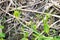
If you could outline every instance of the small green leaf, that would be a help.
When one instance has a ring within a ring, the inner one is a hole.
[[[29,40],[27,38],[23,38],[20,40]]]
[[[17,19],[20,15],[22,13],[17,10],[15,10],[13,15],[14,15]]]
[[[45,18],[46,16],[46,19],[43,19],[44,29],[44,33],[45,31],[48,35],[49,31],[49,27],[50,28],[47,22],[48,22],[48,20],[50,17],[50,15],[46,14]]]
[[[44,28],[44,32],[49,33],[49,26],[46,20],[43,20]]]
[[[44,32],[49,33],[49,25],[48,24],[44,24]]]
[[[3,29],[5,27],[1,25],[0,24],[0,28]]]
[[[35,25],[30,26],[35,30],[36,30],[37,26]]]
[[[27,32],[25,32],[24,35],[24,37],[28,37],[29,33]]]
[[[5,37],[5,34],[4,33],[0,33],[0,37]]]
[[[48,13],[46,13],[46,17],[49,18],[52,16]]]

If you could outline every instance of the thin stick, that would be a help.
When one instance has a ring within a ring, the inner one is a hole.
[[[11,10],[10,11],[16,10],[17,9],[22,11],[31,12],[42,14],[46,14],[47,13],[37,11],[35,10],[23,9],[20,8],[22,7],[17,7],[19,8],[14,8]],[[54,17],[60,18],[60,16],[53,14],[48,14]]]
[[[57,21],[50,25],[52,26],[49,27],[52,27],[57,23],[60,21],[59,19],[58,21]]]

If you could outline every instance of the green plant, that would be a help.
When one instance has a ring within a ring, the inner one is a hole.
[[[49,28],[50,28],[47,22],[49,21],[47,20],[51,17],[50,16],[47,12],[44,20],[43,18],[44,30],[44,32],[48,34],[49,32]]]
[[[13,14],[16,18],[17,19],[18,19],[21,13],[21,11],[17,10],[15,10]]]
[[[0,25],[0,40],[5,40],[3,38],[5,37],[5,33],[2,32],[2,29],[4,29],[4,26]]]
[[[28,40],[28,37],[29,33],[28,32],[24,30],[24,26],[22,26],[21,29],[23,33],[24,36],[23,37],[21,40]]]
[[[37,25],[33,23],[31,23],[31,28],[33,32],[33,36],[34,36],[36,37],[32,40],[36,40],[40,38],[40,37],[44,37],[44,35],[41,35],[37,30]]]
[[[34,36],[36,37],[31,40],[60,40],[60,37],[59,36],[53,37],[48,37],[50,36],[47,37],[43,35],[37,31],[37,25],[34,23],[30,21],[29,25],[33,32],[33,36]],[[48,24],[48,20],[50,17],[51,16],[47,13],[46,12],[45,19],[43,19],[44,28],[44,32],[48,34],[50,29],[49,25]],[[28,40],[28,39],[29,35],[28,37],[29,34],[26,30],[25,32],[23,27],[25,26],[23,25],[22,29],[24,37],[23,35],[23,38],[20,40]],[[13,15],[17,18],[15,19],[18,19],[21,13],[21,10],[20,12],[17,10],[15,10]],[[2,25],[1,28],[3,28]],[[54,33],[56,32],[54,31],[53,31]],[[18,21],[20,22],[19,19]],[[37,16],[38,18],[38,15]],[[3,36],[3,35],[2,34],[2,36]]]

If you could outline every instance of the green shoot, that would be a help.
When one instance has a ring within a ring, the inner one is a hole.
[[[3,38],[5,37],[5,33],[2,32],[2,29],[5,27],[1,25],[0,26],[0,40],[5,40]]]
[[[45,19],[43,19],[44,28],[44,32],[48,34],[49,32],[49,28],[50,28],[47,22],[48,22],[49,17],[50,19],[50,14],[49,16],[47,12],[46,15]]]
[[[1,25],[0,24],[0,28],[3,29],[5,27]]]
[[[27,38],[23,38],[20,40],[29,40]]]
[[[21,40],[28,40],[27,36],[28,38],[28,32],[26,32],[25,31],[24,36]]]
[[[21,13],[21,10],[20,12],[17,10],[15,10],[13,14],[17,19],[18,19]]]
[[[0,37],[5,37],[5,34],[4,33],[0,33]]]

